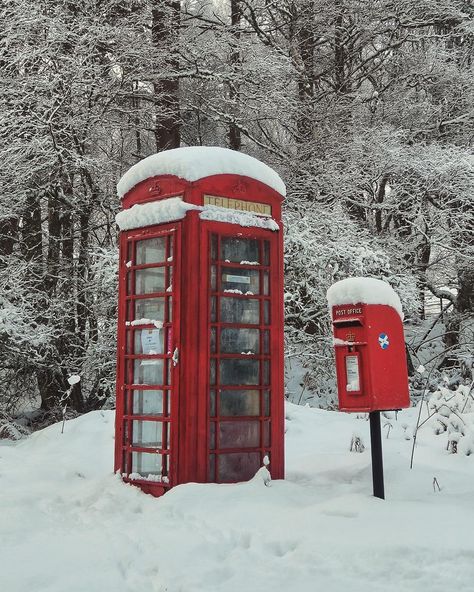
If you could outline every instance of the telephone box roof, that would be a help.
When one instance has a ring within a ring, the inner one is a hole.
[[[229,149],[218,147],[198,146],[194,147],[183,147],[165,151],[151,155],[132,166],[122,177],[117,186],[118,196],[121,198],[129,191],[139,183],[151,177],[162,175],[173,175],[191,182],[214,175],[225,174],[233,174],[249,177],[265,184],[284,196],[286,195],[286,187],[279,175],[267,165],[249,155]]]

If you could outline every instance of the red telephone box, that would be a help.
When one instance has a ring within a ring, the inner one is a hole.
[[[117,185],[124,209],[116,218],[121,229],[120,256],[115,468],[128,481],[157,497],[174,485],[191,481],[225,483],[249,480],[262,465],[266,455],[270,461],[269,468],[273,478],[284,478],[283,430],[283,260],[281,206],[285,187],[277,174],[264,164],[248,156],[227,149],[198,147],[175,149],[151,156],[131,168]]]
[[[333,285],[328,292],[328,298],[331,309],[335,351],[339,404],[340,410],[350,412],[368,412],[406,408],[410,406],[404,334],[400,300],[390,286],[383,281],[371,278],[349,278]]]

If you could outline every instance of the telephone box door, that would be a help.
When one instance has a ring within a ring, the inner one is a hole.
[[[208,482],[231,482],[249,480],[262,465],[266,455],[272,463],[272,455],[276,458],[282,451],[272,449],[273,431],[282,429],[283,395],[277,391],[282,381],[278,379],[281,371],[281,335],[275,334],[279,327],[278,316],[282,314],[278,288],[279,235],[268,230],[248,229],[215,223],[205,226],[203,245],[207,262],[207,289],[205,294],[207,343],[205,353],[209,370],[207,381],[207,434]]]
[[[178,362],[179,344],[177,338],[179,334],[179,282],[174,280],[179,274],[180,224],[174,224],[123,233],[121,241],[121,262],[119,284],[121,308],[119,312],[119,347],[125,355],[119,357],[117,416],[118,428],[116,442],[116,470],[120,470],[126,479],[137,481],[146,489],[147,481],[155,487],[160,483],[166,488],[172,484],[176,474],[175,433],[174,425],[178,410]]]

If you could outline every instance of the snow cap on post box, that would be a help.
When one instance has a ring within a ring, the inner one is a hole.
[[[343,280],[336,283],[327,291],[327,298],[331,312],[334,341],[337,384],[338,390],[339,410],[349,412],[368,412],[400,409],[410,406],[402,307],[399,297],[386,282],[373,278],[356,277]]]
[[[337,282],[330,287],[327,292],[327,298],[329,307],[331,310],[334,306],[350,304],[381,304],[390,306],[396,310],[403,322],[404,316],[402,309],[402,305],[399,297],[390,285],[386,282],[378,279],[366,277],[352,277]]]

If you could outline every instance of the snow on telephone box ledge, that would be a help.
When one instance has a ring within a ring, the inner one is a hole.
[[[198,210],[200,219],[278,231],[281,226],[281,203],[286,193],[285,185],[277,173],[267,165],[250,156],[229,149],[216,147],[183,147],[152,155],[135,164],[123,176],[116,187],[124,209],[115,218],[121,231],[140,228],[184,219],[189,210]]]

